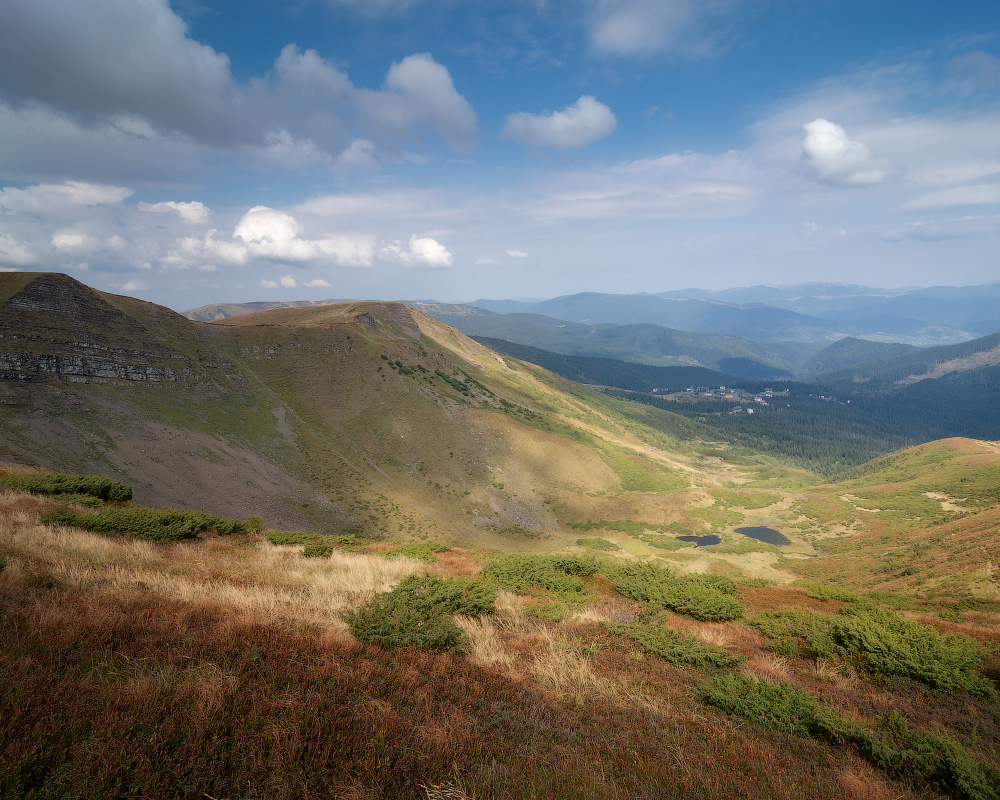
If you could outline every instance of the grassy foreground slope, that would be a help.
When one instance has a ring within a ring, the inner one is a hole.
[[[442,546],[404,549],[345,541],[320,558],[309,558],[285,533],[210,533],[172,545],[93,533],[44,521],[59,507],[95,514],[76,497],[49,497],[0,490],[0,671],[0,796],[12,798],[102,797],[215,798],[655,798],[997,798],[1000,707],[996,701],[1000,605],[984,601],[976,606],[912,599],[911,609],[893,612],[862,593],[710,579],[695,581],[628,559],[501,555]],[[420,597],[449,586],[465,616],[426,609]],[[700,621],[699,609],[718,606],[721,597],[727,610],[719,621]],[[394,618],[423,614],[425,626],[399,628]],[[456,647],[422,632],[454,630]],[[407,634],[395,644],[379,632],[394,630]]]

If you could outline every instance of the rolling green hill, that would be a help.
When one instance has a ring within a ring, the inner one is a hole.
[[[913,353],[918,348],[904,343],[879,342],[847,337],[828,346],[805,362],[797,371],[800,376],[818,375],[848,369],[862,363],[892,358]]]
[[[637,391],[650,392],[657,388],[675,391],[694,385],[718,386],[732,383],[733,377],[720,372],[700,367],[659,367],[620,361],[615,359],[563,355],[524,345],[520,345],[500,339],[476,336],[472,338],[497,352],[539,365],[552,372],[574,381]]]
[[[926,378],[936,378],[955,375],[969,371],[1000,364],[1000,333],[987,336],[956,344],[929,348],[893,357],[870,361],[837,371],[821,375],[817,379],[831,385],[840,385],[865,383],[875,387],[886,387],[892,384],[911,384]]]

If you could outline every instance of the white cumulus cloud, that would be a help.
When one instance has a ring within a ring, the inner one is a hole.
[[[503,130],[503,137],[527,145],[562,149],[583,147],[613,132],[617,125],[617,120],[610,108],[588,94],[579,98],[576,103],[560,111],[536,115],[525,112],[512,113],[507,116]]]
[[[475,142],[477,118],[471,106],[455,88],[449,71],[426,52],[409,56],[391,66],[386,76],[385,89],[381,91],[358,90],[357,95],[358,105],[367,118],[370,126],[385,135],[393,135],[399,139],[411,138],[414,128],[425,127],[436,131],[445,138],[451,148],[460,152],[467,152]]]
[[[92,251],[100,248],[102,243],[99,240],[84,233],[75,231],[59,231],[52,236],[52,244],[57,250],[78,251]]]
[[[806,162],[820,181],[833,184],[858,186],[878,184],[888,179],[891,167],[887,161],[875,157],[867,146],[850,138],[842,126],[819,117],[804,125],[806,134],[803,144],[803,151]]]
[[[397,261],[407,268],[422,269],[447,269],[453,266],[453,257],[446,247],[433,238],[413,235],[409,240],[408,245],[405,249],[397,242],[384,243],[383,252],[388,259]]]
[[[22,267],[34,264],[40,260],[40,256],[31,245],[12,236],[0,231],[0,263],[8,267]]]
[[[367,236],[332,235],[317,239],[301,238],[302,225],[290,214],[264,206],[256,206],[248,211],[239,222],[232,237],[242,243],[253,256],[278,260],[302,261],[331,260],[340,266],[351,267],[367,267],[372,265],[374,249],[374,240]]]
[[[528,253],[524,251],[515,249],[511,249],[506,251],[507,255],[513,258],[528,258]]]
[[[175,213],[185,221],[197,224],[207,222],[211,215],[209,208],[199,201],[184,202],[170,201],[164,201],[152,204],[144,202],[139,202],[138,206],[140,210],[153,213]]]

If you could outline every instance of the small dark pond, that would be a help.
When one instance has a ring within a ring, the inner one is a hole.
[[[697,547],[716,545],[721,544],[721,539],[718,535],[693,536],[680,536],[676,537],[679,541],[695,543],[696,548]]]
[[[777,546],[789,545],[792,541],[776,530],[766,527],[743,527],[735,529],[735,532],[749,537],[762,542]]]

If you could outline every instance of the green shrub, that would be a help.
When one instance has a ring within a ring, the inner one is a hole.
[[[754,588],[762,588],[774,585],[774,581],[763,578],[748,577],[739,579],[738,583],[742,586]]]
[[[428,612],[460,614],[470,616],[479,616],[495,612],[496,591],[482,582],[459,577],[446,579],[430,575],[411,575],[398,584],[390,593],[398,597],[405,598],[408,605]]]
[[[807,597],[823,601],[838,601],[848,603],[856,602],[859,598],[857,594],[841,587],[815,584],[806,584],[802,587],[806,590]]]
[[[563,603],[550,601],[544,601],[529,605],[524,610],[525,615],[550,622],[557,623],[561,623],[566,617],[569,611],[567,605]]]
[[[985,696],[995,696],[996,690],[992,683],[978,674],[977,669],[986,652],[981,644],[968,637],[956,634],[941,634],[929,626],[904,619],[893,611],[865,603],[859,602],[843,607],[836,616],[805,611],[768,612],[754,616],[748,623],[773,641],[778,652],[789,649],[789,642],[804,642],[806,654],[815,657],[838,657],[848,659],[860,669],[876,674],[901,676],[924,683],[940,691],[964,691]]]
[[[709,667],[724,668],[733,666],[738,663],[739,659],[730,655],[725,649],[673,630],[654,624],[647,623],[621,624],[607,623],[608,628],[630,639],[640,646],[644,652],[662,659],[670,663],[698,667]]]
[[[994,684],[977,673],[978,667],[985,654],[984,647],[971,638],[956,634],[941,634],[930,626],[904,619],[892,611],[866,604],[845,606],[833,627],[832,634],[836,645],[861,667],[873,673],[904,676],[924,683],[940,691],[964,691],[985,696],[996,696]]]
[[[352,535],[327,535],[306,531],[267,531],[264,535],[272,544],[283,546],[307,545],[321,543],[328,546],[339,544],[349,545],[356,543],[356,537]]]
[[[910,731],[906,722],[896,711],[880,719],[876,734],[861,747],[863,753],[877,765],[895,775],[927,783],[939,790],[963,800],[997,800],[1000,796],[997,789],[1000,773],[987,765],[980,765],[969,751],[944,733],[936,731],[921,734]]]
[[[785,610],[758,614],[746,622],[772,641],[771,650],[781,655],[791,656],[803,649],[803,655],[815,658],[829,658],[840,654],[832,636],[832,628],[837,619],[834,615],[819,614],[811,611],[799,610]]]
[[[436,561],[440,553],[447,552],[451,549],[444,545],[437,543],[409,543],[394,548],[381,554],[387,558],[408,557],[430,563]]]
[[[410,645],[444,651],[454,651],[460,648],[461,630],[451,615],[460,614],[475,616],[492,613],[495,609],[496,591],[479,582],[462,578],[446,579],[428,575],[411,575],[389,592],[377,595],[371,602],[344,616],[358,640],[374,642],[387,647],[398,647]]]
[[[326,559],[331,556],[335,549],[332,545],[321,542],[314,542],[304,546],[302,555],[307,558],[317,558]]]
[[[72,475],[60,473],[33,473],[20,475],[11,475],[0,478],[0,482],[12,488],[37,494],[52,495],[60,495],[71,494],[86,495],[107,501],[127,501],[132,499],[132,489],[129,485],[96,475]]]
[[[778,731],[819,739],[831,744],[853,746],[872,763],[895,777],[930,786],[964,800],[998,800],[996,787],[999,776],[992,767],[979,765],[970,752],[940,731],[921,734],[910,731],[904,719],[895,712],[880,720],[877,730],[870,730],[855,721],[840,716],[788,682],[774,684],[728,673],[701,686],[698,698],[704,703],[726,713]]]
[[[719,576],[676,576],[670,569],[647,563],[632,564],[616,564],[603,570],[617,591],[627,597],[656,606],[667,608],[703,621],[716,621],[737,619],[742,616],[743,606],[731,596],[736,590],[736,584],[731,579]]]
[[[854,722],[840,717],[821,705],[808,694],[795,688],[786,681],[776,684],[734,674],[717,676],[713,681],[702,686],[698,698],[704,703],[728,714],[741,717],[768,728],[801,736],[809,736],[833,742],[847,741],[855,744],[862,736],[863,730]]]
[[[590,557],[523,554],[510,554],[491,559],[483,568],[482,578],[500,587],[516,592],[524,592],[535,587],[558,593],[582,593],[585,588],[582,578],[596,573],[599,568],[595,558]]]
[[[313,543],[319,539],[319,535],[313,532],[295,531],[267,531],[265,534],[266,538],[273,544],[280,546],[308,545]]]
[[[70,505],[81,505],[87,507],[96,508],[102,506],[106,502],[99,498],[88,494],[69,493],[58,495],[59,501]]]
[[[428,614],[407,604],[404,599],[391,593],[379,595],[368,604],[347,616],[347,620],[355,637],[362,641],[374,642],[388,648],[412,645],[447,652],[458,651],[461,639],[461,630],[451,616],[443,614]]]
[[[620,551],[621,547],[614,543],[599,537],[592,537],[590,538],[581,538],[576,541],[577,546],[600,551]]]
[[[168,508],[156,509],[137,506],[102,507],[95,512],[77,512],[64,506],[42,515],[41,521],[48,524],[59,524],[72,526],[95,532],[121,534],[158,542],[178,541],[195,537],[198,533],[215,529],[220,535],[242,532],[242,522],[213,516],[200,511],[190,511]]]

